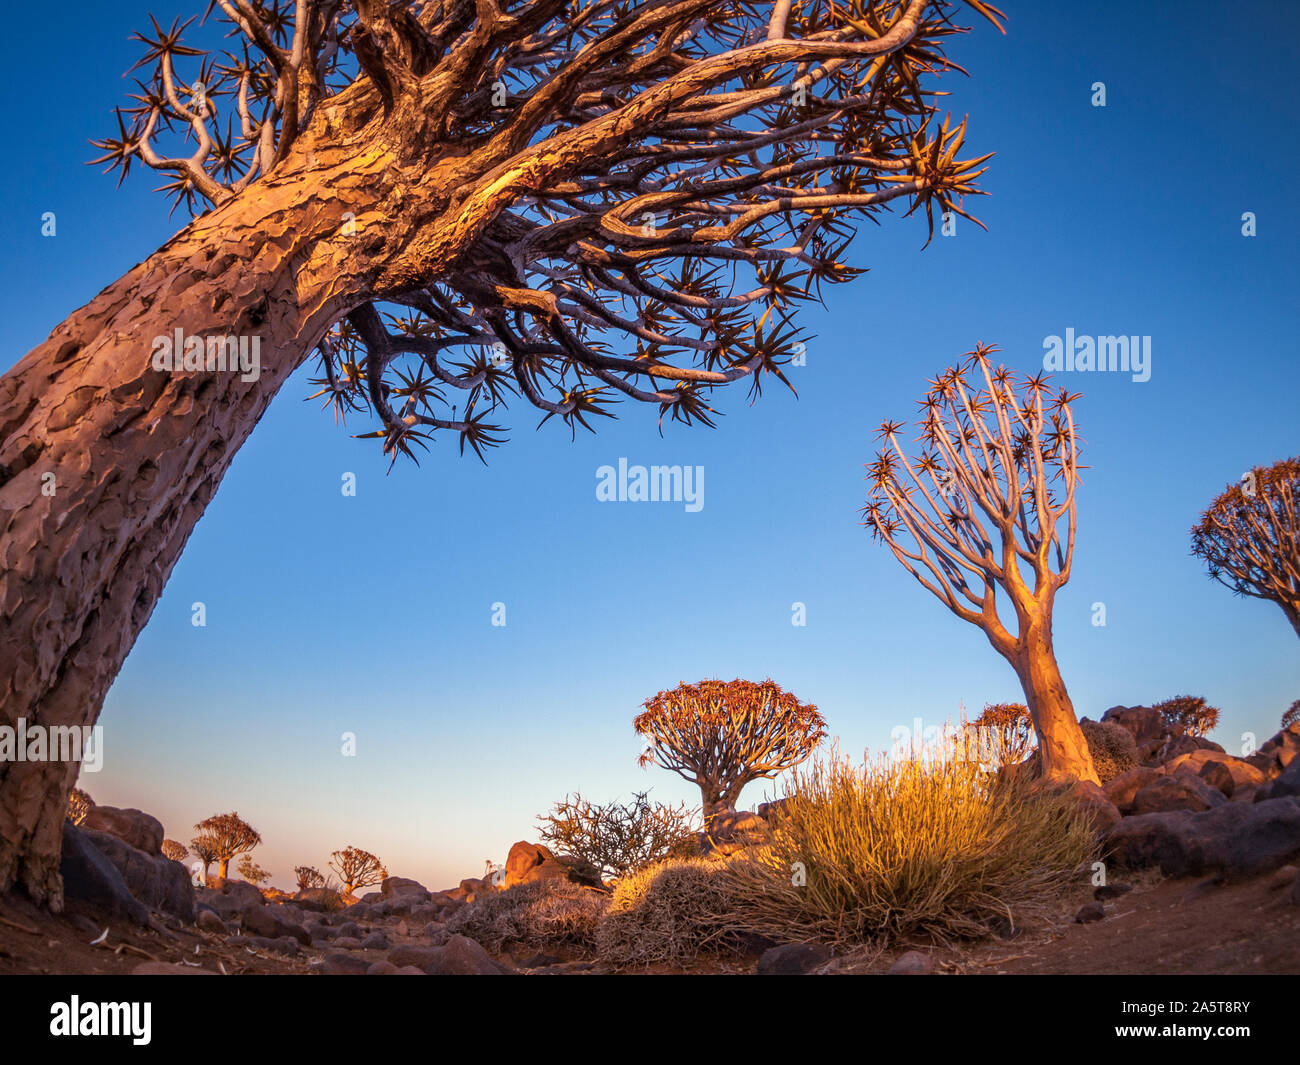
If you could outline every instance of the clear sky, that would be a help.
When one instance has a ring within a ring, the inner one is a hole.
[[[1231,596],[1189,554],[1188,530],[1207,501],[1249,467],[1300,452],[1295,121],[1300,18],[1293,5],[1184,3],[1136,13],[1131,3],[1007,4],[1007,37],[982,24],[950,49],[972,76],[943,79],[955,115],[969,114],[971,152],[997,151],[973,208],[990,232],[964,222],[922,252],[925,222],[892,215],[862,231],[851,261],[872,271],[808,312],[807,365],[790,370],[799,398],[775,385],[751,408],[741,385],[716,397],[726,415],[716,429],[655,428],[655,410],[631,404],[578,440],[522,403],[511,406],[512,439],[482,466],[447,441],[391,476],[365,421],[339,428],[306,397],[311,366],[288,383],[232,466],[104,705],[105,769],[80,781],[99,802],[148,809],[182,842],[201,817],[235,808],[263,833],[257,860],[287,886],[294,864],[325,866],[331,851],[352,843],[380,854],[393,873],[448,887],[535,833],[534,816],[573,789],[601,801],[651,786],[656,799],[699,798],[665,770],[639,770],[631,721],[642,700],[683,680],[768,676],[820,708],[846,751],[886,748],[896,725],[937,724],[989,701],[1022,700],[1014,674],[978,631],[954,618],[857,525],[880,420],[912,417],[928,377],[980,341],[995,342],[1018,372],[1041,367],[1044,337],[1065,332],[1151,336],[1151,380],[1113,374],[1068,375],[1087,449],[1074,577],[1058,598],[1055,645],[1080,716],[1185,693],[1203,695],[1224,711],[1217,738],[1232,750],[1249,730],[1266,739],[1300,689],[1300,646],[1277,606]],[[3,366],[12,365],[63,318],[163,242],[179,225],[148,172],[122,186],[84,164],[131,84],[120,76],[140,54],[127,35],[147,24],[145,3],[61,4],[59,18],[11,19],[0,128],[10,148],[3,172]],[[704,466],[704,505],[597,502],[597,467],[618,462]],[[154,0],[160,22],[205,5]],[[57,213],[57,237],[40,236],[44,211]],[[193,602],[206,603],[207,627],[191,626]],[[357,474],[356,498],[340,494],[343,473]],[[356,756],[340,754],[342,733],[356,733]],[[746,806],[773,790],[761,782],[745,791]],[[1094,602],[1106,604],[1106,627],[1090,624]],[[807,626],[791,625],[793,603],[805,603]],[[1257,216],[1257,236],[1241,235],[1246,211]],[[1093,107],[1094,83],[1105,82],[1106,107]],[[492,626],[493,603],[505,603],[505,627]]]

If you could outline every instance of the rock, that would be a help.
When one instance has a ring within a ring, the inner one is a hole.
[[[1232,773],[1228,766],[1221,762],[1207,761],[1201,767],[1197,775],[1208,785],[1217,789],[1227,798],[1232,798],[1235,790],[1235,781]]]
[[[1167,764],[1185,754],[1203,750],[1220,753],[1226,753],[1220,745],[1202,737],[1182,735],[1172,737],[1161,749],[1156,756],[1156,760],[1163,764]]]
[[[1269,890],[1278,890],[1288,886],[1297,879],[1298,870],[1296,866],[1287,864],[1278,869],[1270,879],[1267,885]]]
[[[599,870],[590,862],[572,855],[563,854],[556,856],[555,860],[566,868],[568,879],[572,882],[584,886],[600,888],[604,887],[604,882]]]
[[[263,937],[275,939],[287,936],[304,945],[310,945],[312,937],[305,927],[290,920],[273,906],[248,906],[241,912],[241,924],[244,930]]]
[[[390,962],[385,960],[379,960],[370,965],[366,972],[367,975],[393,975],[400,974],[401,970]]]
[[[1099,901],[1105,901],[1119,897],[1133,890],[1133,884],[1120,881],[1114,881],[1094,888],[1094,898]]]
[[[251,944],[256,948],[280,954],[291,956],[297,955],[300,951],[298,942],[291,936],[272,938],[259,936],[251,938]]]
[[[1121,726],[1133,735],[1139,759],[1144,762],[1154,757],[1169,739],[1169,730],[1160,712],[1145,706],[1129,707],[1117,706],[1109,709],[1102,715],[1101,722],[1112,722]]]
[[[1256,788],[1263,785],[1267,779],[1259,767],[1247,759],[1238,758],[1228,754],[1208,749],[1199,749],[1173,757],[1166,765],[1167,771],[1172,773],[1180,769],[1191,769],[1202,775],[1207,765],[1216,764],[1224,766],[1232,776],[1234,792],[1249,787]]]
[[[373,891],[363,894],[359,901],[364,904],[369,904],[381,901],[384,897],[381,891]]]
[[[333,940],[333,944],[336,948],[350,950],[362,948],[362,941],[358,938],[353,936],[339,936]]]
[[[336,936],[343,937],[360,939],[363,933],[360,927],[356,922],[349,920],[345,920],[336,927]]]
[[[249,905],[265,905],[266,899],[262,892],[255,885],[239,879],[214,880],[216,891],[236,901],[241,909]]]
[[[1074,917],[1074,923],[1090,923],[1102,920],[1105,916],[1105,907],[1101,902],[1095,901],[1083,905],[1076,913]]]
[[[526,958],[519,962],[519,967],[525,969],[536,969],[558,964],[562,964],[562,959],[557,956],[549,955],[544,953],[538,952]]]
[[[120,871],[78,828],[66,821],[63,826],[60,872],[64,882],[65,898],[80,900],[93,906],[107,917],[125,920],[140,926],[149,926],[149,909],[132,894]]]
[[[1135,796],[1131,808],[1132,815],[1140,815],[1180,810],[1195,811],[1208,810],[1227,802],[1222,793],[1209,785],[1192,772],[1179,772],[1172,775],[1166,775],[1139,790]]]
[[[388,877],[381,883],[381,898],[387,899],[403,895],[416,895],[422,900],[427,900],[431,894],[428,889],[415,880],[398,877]]]
[[[121,840],[137,850],[153,856],[161,856],[161,846],[164,836],[164,827],[158,819],[135,808],[122,809],[110,806],[93,806],[79,827],[83,830],[92,830],[109,834]]]
[[[1139,790],[1159,779],[1163,774],[1163,769],[1144,766],[1136,766],[1114,777],[1103,786],[1103,793],[1124,814],[1131,812],[1134,798]]]
[[[131,971],[132,975],[220,975],[212,970],[200,966],[177,963],[147,961],[137,964]]]
[[[1224,802],[1215,808],[1200,812],[1182,810],[1137,815],[1126,818],[1108,832],[1103,841],[1113,863],[1119,868],[1158,867],[1167,877],[1199,876],[1211,871],[1223,871],[1235,877],[1253,876],[1272,871],[1300,853],[1300,797],[1287,797],[1248,804]]]
[[[174,915],[187,924],[195,921],[195,891],[188,871],[184,866],[158,854],[151,854],[134,847],[116,835],[82,827],[81,832],[84,839],[101,852],[118,870],[132,895],[147,907]]]
[[[198,928],[204,931],[221,935],[225,935],[228,931],[224,923],[215,911],[209,908],[203,908],[198,911],[196,922]]]
[[[1088,817],[1095,832],[1101,834],[1120,821],[1121,813],[1097,784],[1076,779],[1063,783],[1040,778],[1031,785],[1031,791],[1058,791],[1068,793]]]
[[[403,937],[409,935],[409,926],[405,920],[399,920],[394,930],[396,935]]]
[[[429,973],[441,958],[441,947],[408,945],[395,948],[388,953],[387,960],[398,967],[414,966],[423,973]]]
[[[757,973],[761,975],[801,975],[810,973],[828,963],[833,955],[832,949],[822,944],[800,942],[777,945],[764,951],[757,963]]]
[[[505,869],[506,873],[505,882],[506,888],[525,882],[525,876],[534,868],[553,858],[551,851],[544,846],[523,841],[519,841],[512,845],[508,853]],[[481,888],[481,882],[476,885],[475,889]],[[466,882],[462,881],[461,887],[464,888]]]
[[[766,833],[768,823],[756,814],[748,811],[737,811],[732,808],[715,813],[708,826],[709,834],[716,839],[731,838],[740,835],[761,835]]]
[[[1267,760],[1266,775],[1273,776],[1276,772],[1286,768],[1300,756],[1300,723],[1290,725],[1276,734],[1260,748],[1258,755]]]
[[[408,965],[398,968],[395,975],[412,975],[416,976],[425,975],[424,971],[417,967]]]
[[[569,868],[554,858],[550,858],[528,869],[518,882],[523,884],[544,881],[570,880]]]
[[[340,953],[326,955],[320,967],[320,972],[326,975],[362,975],[366,974],[372,962],[354,955]]]
[[[935,973],[935,966],[932,956],[920,951],[913,950],[905,953],[896,960],[886,972],[891,975],[929,975]]]
[[[510,973],[508,969],[491,958],[480,944],[463,936],[455,935],[450,937],[444,945],[434,949],[442,952],[436,975],[500,975]]]
[[[361,940],[360,945],[362,949],[371,950],[388,950],[390,943],[382,931],[374,931]]]
[[[785,808],[787,803],[787,799],[780,799],[769,802],[760,803],[756,810],[757,815],[769,824],[773,823],[784,815]]]
[[[1255,794],[1255,802],[1291,796],[1300,796],[1300,757],[1291,760],[1287,766],[1271,781],[1262,785]]]

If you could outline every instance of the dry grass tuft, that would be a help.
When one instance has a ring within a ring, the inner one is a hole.
[[[521,945],[540,950],[556,949],[590,949],[596,945],[596,929],[611,897],[605,892],[563,880],[548,880],[517,885],[503,891],[486,893],[454,914],[447,925],[447,934],[461,934],[477,941],[487,950],[498,953],[508,945]]]

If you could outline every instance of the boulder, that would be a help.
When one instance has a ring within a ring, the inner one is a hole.
[[[1176,810],[1127,817],[1107,833],[1103,842],[1113,864],[1119,868],[1157,867],[1168,877],[1198,876],[1218,870],[1239,878],[1270,872],[1300,854],[1300,797],[1285,797],[1248,804],[1227,802],[1207,811]]]
[[[569,868],[554,858],[549,858],[540,864],[533,866],[526,871],[518,882],[522,884],[545,881],[569,880]]]
[[[784,815],[787,800],[783,798],[759,804],[756,810],[757,815],[769,824],[773,823]]]
[[[1116,706],[1108,709],[1102,716],[1101,722],[1112,722],[1121,726],[1131,733],[1134,738],[1139,759],[1144,762],[1154,757],[1166,743],[1170,735],[1169,728],[1160,712],[1150,707],[1144,706],[1128,707]]]
[[[63,828],[60,872],[63,879],[65,898],[86,902],[108,917],[124,920],[146,927],[149,922],[149,909],[133,895],[121,873],[111,861],[72,822],[65,822]]]
[[[1300,796],[1300,759],[1293,759],[1273,780],[1261,786],[1256,793],[1255,798],[1256,802],[1291,796]]]
[[[1090,923],[1102,920],[1105,916],[1105,908],[1102,902],[1095,901],[1083,905],[1076,913],[1074,917],[1074,923]]]
[[[911,950],[902,955],[887,969],[887,974],[894,975],[929,975],[935,973],[935,964],[932,955],[916,950]]]
[[[1191,772],[1180,772],[1170,775],[1166,775],[1140,789],[1136,794],[1131,806],[1131,814],[1140,815],[1179,810],[1196,811],[1209,810],[1228,801],[1222,793]]]
[[[80,826],[84,830],[93,830],[114,836],[139,851],[156,856],[161,854],[161,846],[164,836],[164,828],[159,820],[137,809],[131,808],[125,809],[108,806],[93,806]]]
[[[421,901],[427,900],[431,894],[428,889],[415,880],[398,877],[388,877],[381,884],[380,895],[381,899],[390,899],[398,896],[409,895],[414,895],[419,897]],[[378,901],[367,897],[364,901]]]
[[[227,934],[227,929],[221,918],[213,909],[204,907],[198,910],[196,922],[198,928],[203,931],[221,935]]]
[[[828,963],[832,957],[832,950],[823,944],[800,942],[777,945],[764,951],[757,962],[757,973],[761,975],[801,975],[808,974]]]
[[[171,914],[188,924],[195,920],[195,891],[188,872],[184,866],[158,854],[151,854],[134,847],[116,835],[82,828],[82,836],[93,846],[99,850],[119,871],[132,895],[147,907]]]
[[[213,880],[213,886],[218,892],[234,900],[241,909],[250,904],[257,905],[264,905],[266,900],[261,890],[254,885],[243,880],[226,878]]]
[[[1227,798],[1232,798],[1236,787],[1234,778],[1228,766],[1221,762],[1208,761],[1203,764],[1197,774],[1207,784],[1217,789]]]
[[[1161,764],[1167,764],[1183,755],[1200,751],[1216,752],[1221,754],[1225,753],[1222,746],[1203,737],[1184,735],[1175,735],[1162,747],[1154,759]]]
[[[1137,766],[1113,778],[1104,785],[1103,790],[1106,797],[1123,813],[1130,813],[1133,801],[1138,791],[1160,778],[1163,774],[1163,768]]]
[[[1266,764],[1265,771],[1268,776],[1275,776],[1277,772],[1289,766],[1300,754],[1300,722],[1278,732],[1260,748],[1257,754]]]
[[[278,911],[278,907],[264,906],[247,906],[241,913],[241,921],[243,929],[258,936],[274,939],[290,937],[302,945],[311,945],[312,936],[303,925],[298,924]]]
[[[1205,767],[1212,764],[1222,765],[1232,776],[1234,793],[1244,788],[1258,788],[1266,782],[1266,777],[1259,767],[1247,759],[1239,758],[1223,752],[1202,748],[1175,756],[1164,766],[1168,772],[1175,772],[1181,769],[1190,769],[1203,776]]]
[[[478,942],[461,935],[453,935],[440,947],[434,948],[442,952],[436,975],[502,975],[511,972],[508,968],[492,959]]]
[[[442,947],[406,945],[394,948],[387,954],[387,960],[398,967],[414,966],[424,973],[429,973],[441,958]]]
[[[1094,831],[1099,834],[1104,832],[1121,819],[1121,814],[1100,786],[1094,783],[1075,779],[1063,783],[1059,781],[1040,778],[1032,783],[1030,792],[1047,791],[1068,793],[1088,818]]]
[[[505,869],[506,873],[505,887],[508,888],[520,883],[526,882],[524,878],[529,871],[554,857],[550,850],[544,846],[523,841],[519,841],[512,845],[508,853]],[[481,882],[476,882],[476,886],[473,890],[481,890]],[[464,888],[466,882],[462,881],[461,887]]]
[[[385,934],[381,931],[374,931],[361,940],[360,945],[362,949],[371,950],[387,950],[390,945],[389,941]]]
[[[368,959],[345,953],[334,953],[328,955],[324,958],[319,970],[323,975],[365,975],[372,964]]]
[[[561,854],[554,859],[566,868],[569,880],[580,885],[599,888],[604,887],[604,882],[599,870],[591,862],[573,855]]]

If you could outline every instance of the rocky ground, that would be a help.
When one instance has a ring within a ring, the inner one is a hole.
[[[1300,725],[1281,732],[1249,757],[1239,759],[1206,740],[1171,732],[1148,707],[1116,707],[1103,716],[1101,733],[1116,771],[1103,788],[1083,784],[1076,789],[1102,837],[1106,883],[1097,888],[1094,870],[1080,869],[1077,893],[1061,899],[1055,916],[1032,927],[1001,929],[999,938],[975,944],[914,944],[886,953],[866,949],[837,954],[816,944],[778,944],[749,956],[703,962],[691,972],[784,973],[1300,973]],[[469,879],[452,889],[433,892],[415,881],[391,876],[375,891],[339,909],[338,897],[319,890],[269,898],[251,884],[233,879],[195,890],[183,865],[161,856],[162,825],[139,811],[96,806],[81,827],[66,826],[62,870],[69,902],[58,917],[38,910],[17,893],[0,899],[0,973],[101,973],[399,975],[595,974],[604,971],[598,960],[525,950],[493,955],[448,924],[459,911],[500,887],[550,880],[593,883],[592,870],[532,843],[513,846],[500,885]],[[728,852],[780,810],[737,816],[738,834]]]

